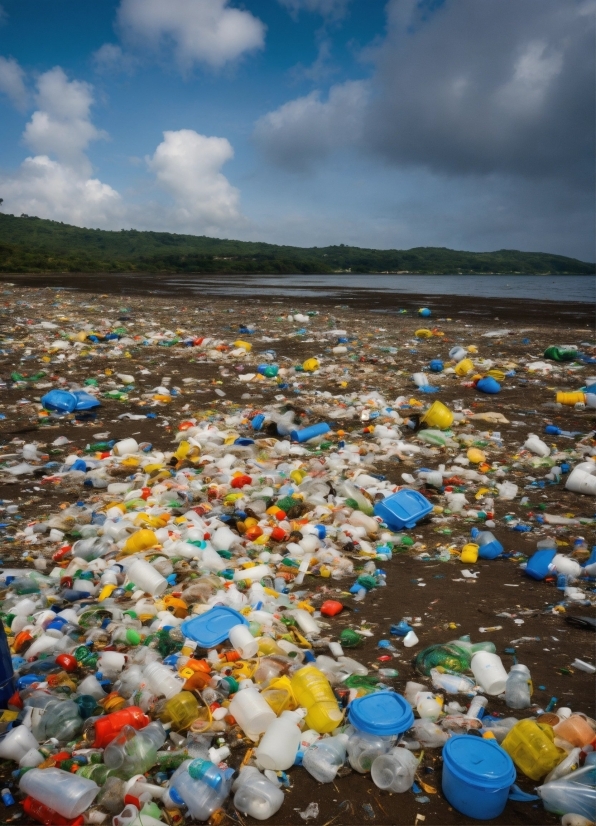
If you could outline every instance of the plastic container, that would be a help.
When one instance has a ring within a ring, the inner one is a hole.
[[[0,741],[0,758],[6,760],[11,760],[18,763],[29,751],[33,749],[38,750],[39,743],[29,728],[24,725],[13,727]]]
[[[153,662],[145,667],[144,673],[147,684],[149,688],[155,696],[164,696],[168,699],[170,699],[182,691],[185,680],[172,672],[167,666],[160,662]]]
[[[330,431],[331,429],[327,423],[322,422],[302,429],[292,430],[290,434],[291,440],[297,442],[301,443],[309,441]]]
[[[230,713],[247,736],[253,741],[257,741],[262,733],[266,731],[276,719],[276,715],[267,702],[255,688],[250,687],[241,690],[234,694],[229,707]]]
[[[497,380],[491,376],[486,376],[479,380],[476,384],[476,388],[477,390],[486,394],[493,395],[500,393],[501,389],[501,386]]]
[[[176,731],[180,731],[189,728],[192,723],[199,715],[199,705],[195,696],[189,691],[181,691],[166,702],[159,716],[162,723],[170,723],[172,728]],[[205,674],[205,685],[210,677]]]
[[[130,535],[124,544],[122,550],[126,554],[135,554],[152,548],[159,544],[154,531],[147,529],[141,529]]]
[[[89,729],[86,728],[87,735],[87,739],[91,740],[93,748],[104,748],[117,736],[124,726],[131,726],[137,730],[147,726],[150,722],[150,718],[137,706],[130,706],[115,712],[95,719]]]
[[[126,455],[135,454],[139,452],[139,446],[137,442],[134,438],[130,437],[119,441],[112,447],[113,455],[122,457]]]
[[[84,820],[82,816],[75,818],[65,818],[39,801],[35,800],[28,796],[23,802],[23,809],[30,819],[34,820],[47,826],[83,826]]]
[[[449,352],[449,358],[454,361],[458,362],[465,358],[466,358],[467,352],[463,347],[459,346],[454,346]]]
[[[452,412],[442,402],[435,401],[421,418],[421,422],[431,428],[435,428],[441,430],[446,430],[452,425],[454,417]]]
[[[494,536],[490,531],[479,531],[474,527],[471,532],[472,537],[479,547],[478,556],[483,559],[493,559],[501,555],[504,551],[504,547]]]
[[[525,569],[525,574],[536,580],[541,580],[550,574],[550,567],[557,553],[556,549],[537,550],[529,560]]]
[[[371,765],[371,777],[377,788],[385,791],[397,793],[404,793],[412,787],[418,766],[418,759],[407,748],[393,748],[386,754],[378,756]]]
[[[320,733],[329,733],[339,726],[344,717],[338,705],[329,682],[323,673],[313,666],[307,665],[294,673],[291,680],[292,689],[297,703],[302,707],[307,709],[306,726]]]
[[[405,528],[412,528],[433,510],[432,503],[417,491],[409,489],[403,489],[398,492],[375,504],[374,509],[374,514],[380,517],[392,530],[401,530]]]
[[[284,794],[281,788],[270,781],[253,766],[248,766],[243,768],[231,787],[234,794],[233,803],[237,810],[258,820],[267,820],[278,812],[284,802]]]
[[[335,779],[337,772],[345,762],[348,739],[348,735],[343,733],[330,737],[321,739],[313,743],[305,751],[302,760],[303,767],[320,783],[331,783]]]
[[[209,761],[200,759],[184,761],[171,778],[168,795],[176,805],[185,804],[192,818],[201,821],[207,821],[216,810],[220,808],[228,796],[231,788],[234,771],[230,769],[220,769]]]
[[[256,656],[258,649],[258,641],[251,633],[247,625],[243,624],[238,624],[231,628],[228,635],[231,645],[236,649],[243,659],[250,659]]]
[[[164,593],[168,586],[167,580],[150,564],[143,560],[135,560],[127,570],[127,575],[130,581],[134,583],[137,588],[153,596],[159,596]]]
[[[518,709],[528,708],[531,704],[532,683],[529,669],[524,664],[516,664],[511,667],[505,687],[505,699],[506,703],[509,708]]]
[[[473,371],[474,367],[473,362],[468,358],[464,358],[458,362],[454,369],[457,376],[462,377],[467,375]]]
[[[460,556],[460,561],[465,564],[472,564],[476,563],[478,558],[479,552],[479,545],[472,543],[467,543],[462,549]]]
[[[515,782],[516,772],[512,760],[495,741],[464,735],[451,737],[445,744],[443,750],[442,790],[449,803],[459,812],[475,820],[489,820],[500,816],[505,809],[511,785]]]
[[[566,754],[554,745],[554,733],[552,727],[537,723],[529,719],[524,719],[515,724],[502,742],[502,747],[511,757],[518,768],[529,778],[538,781],[559,764]]]
[[[185,637],[195,642],[203,648],[212,648],[228,639],[230,630],[239,625],[249,626],[248,620],[236,610],[227,606],[217,605],[206,612],[182,623],[181,630]]]
[[[596,739],[596,733],[588,722],[585,717],[580,714],[573,714],[554,727],[554,731],[556,736],[570,743],[575,746],[583,747],[593,743]]]
[[[567,406],[574,406],[579,403],[585,403],[585,395],[582,391],[568,392],[560,392],[562,391],[556,393],[556,403]]]
[[[99,786],[93,781],[78,775],[56,768],[47,768],[42,770],[35,768],[26,772],[21,778],[19,784],[20,790],[66,818],[76,818],[89,808],[100,790]]]
[[[507,673],[499,656],[496,654],[485,651],[480,651],[473,654],[471,661],[471,669],[478,684],[489,695],[495,696],[504,693],[507,679]]]
[[[157,763],[157,752],[166,741],[166,733],[160,722],[153,722],[139,731],[129,726],[125,726],[117,737],[108,744],[103,755],[103,763],[111,769],[117,769],[120,774],[128,778],[138,774],[144,774]]]
[[[549,456],[551,451],[547,444],[536,435],[530,433],[523,446],[523,447],[538,456],[543,458]]]
[[[284,771],[294,764],[297,752],[300,744],[301,735],[300,724],[304,716],[297,712],[286,710],[269,725],[255,753],[256,758],[260,767],[276,771]]]
[[[596,495],[596,475],[592,475],[581,468],[576,467],[569,476],[566,481],[565,488],[573,492],[590,495]]]

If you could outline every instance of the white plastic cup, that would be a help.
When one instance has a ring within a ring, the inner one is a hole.
[[[593,475],[585,471],[579,467],[576,467],[571,473],[567,479],[565,487],[572,492],[591,495],[596,495],[596,476]]]
[[[550,449],[546,443],[534,434],[529,434],[529,435],[523,447],[540,457],[546,457],[550,455]]]
[[[139,589],[153,596],[159,596],[164,593],[168,586],[167,580],[150,564],[143,560],[137,560],[127,569],[127,575],[130,581],[136,585]]]
[[[247,736],[255,742],[259,739],[259,735],[266,731],[276,718],[275,713],[257,690],[251,686],[235,693],[229,707],[230,712]]]
[[[82,695],[88,695],[93,697],[97,700],[105,699],[106,693],[94,675],[89,675],[83,680],[79,684],[77,688],[77,694]]]
[[[419,640],[415,632],[412,630],[407,633],[403,640],[405,647],[409,648],[414,646],[418,644]]]
[[[478,684],[488,695],[495,696],[501,694],[505,691],[505,687],[508,675],[499,656],[495,654],[484,651],[479,651],[472,656],[471,665],[471,669]]]
[[[250,659],[256,656],[258,649],[258,642],[252,634],[247,626],[243,624],[238,624],[230,629],[229,634],[229,638],[230,642],[237,652],[241,655],[243,659]]]
[[[20,725],[12,729],[0,742],[0,758],[12,760],[18,762],[32,749],[38,750],[39,744],[29,728],[24,725]]]
[[[71,819],[76,818],[88,809],[99,792],[100,788],[94,781],[72,773],[56,768],[49,768],[42,770],[35,768],[24,774],[19,783],[20,790],[43,803],[63,817]]]
[[[27,768],[36,767],[42,763],[46,759],[37,748],[33,748],[28,750],[19,761],[19,768]]]

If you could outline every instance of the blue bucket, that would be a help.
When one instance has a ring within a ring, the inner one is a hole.
[[[375,504],[374,509],[374,514],[382,519],[392,530],[412,529],[416,523],[433,511],[432,503],[417,491],[410,489],[403,489],[398,492]]]
[[[538,580],[544,579],[550,572],[549,568],[557,552],[555,549],[538,550],[529,560],[525,569],[525,573],[532,578]]]
[[[459,812],[475,820],[489,820],[500,816],[506,805],[510,788],[516,778],[516,769],[510,756],[494,741],[470,735],[459,735],[448,740],[443,749],[442,790],[449,803]]]

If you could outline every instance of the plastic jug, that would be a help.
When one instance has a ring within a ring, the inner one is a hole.
[[[99,786],[93,781],[75,774],[56,768],[39,769],[35,768],[26,772],[21,778],[19,784],[21,791],[67,818],[74,818],[80,815],[88,809],[99,792]]]
[[[327,733],[333,731],[341,723],[343,715],[338,705],[329,682],[319,669],[308,665],[295,672],[291,680],[292,690],[299,705],[307,709],[306,722],[307,727],[311,728],[320,733]]]
[[[412,787],[418,766],[418,759],[406,748],[393,748],[386,754],[379,755],[372,764],[371,775],[373,781],[377,787],[385,791],[400,793],[406,792]]]
[[[220,769],[208,760],[198,759],[183,762],[171,778],[168,795],[176,805],[186,804],[191,816],[200,821],[206,821],[221,806],[228,796],[231,786],[234,773],[232,769]]]
[[[281,788],[268,779],[253,766],[248,766],[241,769],[239,776],[234,782],[232,788],[234,795],[234,806],[241,812],[258,820],[267,820],[278,812],[284,800],[284,794]]]
[[[480,531],[476,528],[472,528],[471,534],[474,541],[479,547],[478,556],[483,559],[493,559],[503,553],[504,549],[502,545],[494,536],[491,531]]]
[[[525,775],[534,780],[538,781],[554,768],[564,757],[566,753],[554,746],[554,732],[550,726],[537,723],[529,719],[518,721],[510,731],[502,742],[502,747],[511,757],[516,765]]]
[[[260,737],[276,719],[276,715],[267,702],[255,688],[248,687],[234,694],[229,707],[230,712],[247,736],[256,742]]]
[[[303,714],[293,711],[286,710],[269,725],[255,753],[258,764],[263,768],[275,771],[284,771],[294,764],[296,756],[300,743],[301,735],[300,724],[303,718]]]

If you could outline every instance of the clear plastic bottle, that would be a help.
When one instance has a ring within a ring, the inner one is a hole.
[[[302,763],[305,769],[317,780],[322,783],[330,783],[334,780],[338,770],[345,763],[348,734],[338,734],[338,735],[316,741],[304,752]]]
[[[198,758],[198,759],[185,761],[176,771],[171,779],[167,795],[174,804],[179,805],[185,804],[192,817],[200,821],[206,821],[223,803],[229,794],[234,773],[232,769],[220,769],[209,761]]]
[[[512,666],[505,685],[505,697],[506,703],[509,708],[518,709],[528,708],[531,704],[532,685],[530,672],[526,665],[521,664],[517,664]]]
[[[104,763],[108,768],[117,770],[126,779],[138,774],[143,774],[153,767],[157,761],[157,752],[166,741],[166,732],[160,722],[153,722],[139,731],[130,726],[125,726],[120,733],[106,748],[104,752]]]

